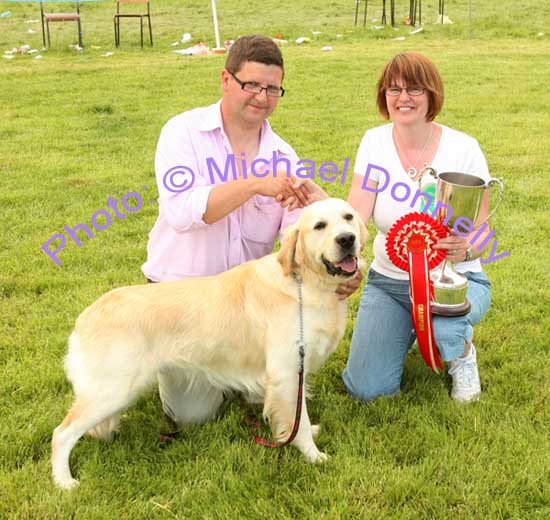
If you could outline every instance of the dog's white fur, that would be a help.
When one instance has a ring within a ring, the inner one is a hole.
[[[318,370],[341,340],[345,329],[347,302],[336,297],[335,288],[347,278],[329,274],[322,258],[336,264],[343,258],[342,248],[335,240],[343,234],[353,234],[357,239],[352,249],[352,256],[358,257],[366,239],[366,229],[359,215],[343,200],[329,199],[307,206],[296,225],[287,228],[280,252],[246,263],[216,276],[114,289],[100,298],[80,315],[70,338],[65,367],[76,396],[75,402],[63,421],[54,431],[52,439],[52,464],[53,478],[58,486],[68,489],[79,483],[71,475],[69,464],[70,451],[85,432],[108,440],[118,426],[120,415],[160,375],[181,389],[180,407],[173,412],[178,423],[201,422],[213,418],[222,401],[224,389],[239,389],[264,402],[264,416],[269,420],[275,439],[282,440],[288,438],[293,427],[296,405],[299,356],[296,344],[299,332],[298,287],[292,272],[300,274],[303,280],[303,294],[305,337],[305,374]],[[304,396],[298,434],[292,442],[310,462],[325,461],[326,455],[318,450],[312,438],[319,428],[310,424]]]

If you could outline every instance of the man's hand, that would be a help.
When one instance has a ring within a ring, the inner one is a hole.
[[[298,193],[304,194],[306,202],[301,201],[294,197],[284,197],[282,193],[276,196],[276,200],[281,203],[281,207],[286,208],[288,207],[289,211],[293,211],[296,208],[311,204],[316,201],[323,200],[330,197],[317,184],[310,179],[304,179],[292,178],[293,182],[292,187]]]
[[[360,286],[363,279],[363,273],[359,270],[354,277],[350,280],[341,284],[337,288],[336,293],[341,301],[342,300],[348,297],[356,291]]]
[[[258,194],[275,198],[278,202],[291,200],[297,207],[303,207],[308,204],[307,191],[298,187],[294,188],[295,178],[289,178],[282,172],[276,177],[271,176],[259,179],[254,179],[256,193]]]

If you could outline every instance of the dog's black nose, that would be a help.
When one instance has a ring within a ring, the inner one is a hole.
[[[336,242],[343,248],[347,250],[351,249],[355,242],[355,235],[352,233],[342,233],[335,238]]]

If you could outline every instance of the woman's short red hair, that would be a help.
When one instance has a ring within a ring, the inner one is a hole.
[[[428,122],[433,121],[440,112],[443,105],[444,97],[444,89],[442,79],[434,63],[426,57],[421,54],[414,52],[403,52],[395,56],[387,63],[377,84],[377,104],[379,112],[385,120],[390,119],[386,101],[386,88],[396,85],[397,81],[401,80],[405,86],[420,86],[427,90],[428,98],[428,110],[426,116]]]

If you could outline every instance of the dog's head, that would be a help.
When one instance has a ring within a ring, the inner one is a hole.
[[[367,230],[359,214],[346,202],[340,199],[332,198],[317,202],[305,208],[297,223],[288,227],[285,231],[278,259],[282,266],[285,276],[295,271],[303,274],[307,270],[325,278],[329,277],[339,282],[353,277],[361,267],[359,256],[367,238]]]

